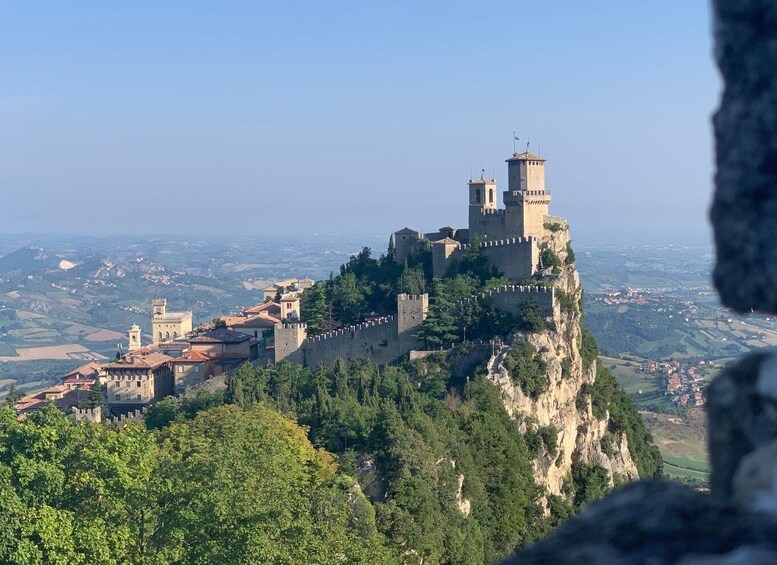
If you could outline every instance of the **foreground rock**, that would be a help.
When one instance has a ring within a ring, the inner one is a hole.
[[[777,523],[768,516],[726,503],[708,494],[698,493],[687,487],[667,482],[639,482],[628,485],[601,502],[593,505],[565,525],[549,539],[505,561],[505,565],[533,563],[576,564],[597,564],[680,563],[684,565],[708,563],[777,563]]]

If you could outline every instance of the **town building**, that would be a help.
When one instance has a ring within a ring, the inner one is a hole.
[[[191,311],[167,311],[167,303],[166,299],[156,298],[152,300],[152,343],[156,345],[164,341],[185,336],[192,331],[192,322],[193,316]]]
[[[173,358],[163,353],[146,349],[142,349],[125,355],[114,361],[101,365],[106,374],[105,399],[110,414],[117,415],[144,408],[172,394],[174,390],[172,367],[171,362]]]
[[[279,294],[281,295],[287,292],[299,291],[303,291],[309,288],[315,284],[315,281],[307,277],[303,279],[287,279],[274,282],[263,289],[263,296],[264,300],[274,300]]]
[[[201,384],[213,376],[212,360],[209,355],[198,351],[187,351],[180,356],[172,359],[170,362],[173,372],[174,388],[174,394],[178,395],[184,393],[187,388]]]
[[[259,355],[259,340],[250,335],[227,328],[218,328],[193,337],[189,340],[191,352],[198,352],[206,355],[211,359],[212,375],[216,376],[239,366],[244,362],[256,360]]]

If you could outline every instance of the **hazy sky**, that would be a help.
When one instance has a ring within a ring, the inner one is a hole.
[[[430,230],[446,224],[466,226],[467,178],[494,171],[503,191],[513,130],[547,158],[546,178],[553,195],[552,212],[570,218],[574,236],[706,233],[706,212],[711,193],[712,143],[709,119],[721,86],[711,58],[709,8],[703,0],[440,2],[436,1],[158,2],[0,2],[0,231],[56,231],[95,234],[124,233],[313,233],[317,231],[390,231],[406,226]]]

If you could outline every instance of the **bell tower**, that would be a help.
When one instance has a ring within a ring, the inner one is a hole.
[[[128,351],[131,352],[139,349],[142,347],[141,340],[141,329],[137,324],[133,324],[129,330],[128,335],[129,344],[128,347]]]

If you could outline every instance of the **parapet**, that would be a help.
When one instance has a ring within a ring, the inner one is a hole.
[[[481,245],[485,248],[492,247],[506,246],[511,245],[526,244],[530,242],[535,239],[533,236],[510,238],[499,240],[487,240],[483,241]]]
[[[504,215],[505,213],[505,209],[482,208],[480,211],[481,215]]]
[[[397,298],[398,301],[419,301],[423,300],[426,295],[420,294],[407,294],[403,293],[398,295]]]
[[[303,322],[285,322],[276,324],[276,328],[280,327],[285,330],[299,330],[301,329],[307,331],[307,324]]]
[[[306,341],[309,342],[319,342],[345,335],[362,330],[395,322],[396,317],[392,315],[384,317],[378,318],[368,321],[334,330],[313,336],[309,336]]]

